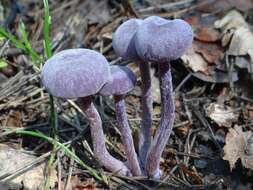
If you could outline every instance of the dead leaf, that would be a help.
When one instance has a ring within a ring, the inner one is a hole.
[[[214,28],[214,22],[219,18],[211,14],[209,15],[199,15],[198,13],[198,15],[187,18],[186,17],[186,21],[194,28],[194,38],[195,38],[200,41],[205,42],[214,42],[218,41],[220,37],[220,33]]]
[[[204,27],[206,28],[202,28],[198,29],[195,33],[196,35],[196,39],[197,39],[204,42],[215,42],[219,40],[220,33],[216,30],[211,27]]]
[[[248,25],[244,18],[239,12],[235,10],[232,10],[228,12],[222,19],[218,20],[214,23],[215,28],[223,30],[221,31],[223,32],[227,32],[229,30],[233,29],[237,29],[243,26],[248,26]]]
[[[196,53],[193,48],[189,48],[185,55],[184,55],[181,57],[183,61],[186,65],[188,67],[194,72],[200,72],[206,75],[208,75],[208,64],[200,54]]]
[[[83,184],[85,185],[80,185],[76,186],[75,190],[96,190],[97,189],[95,185],[93,184]]]
[[[202,184],[202,182],[203,184],[202,179],[196,171],[192,171],[187,168],[183,163],[180,167],[183,172],[188,176],[190,177],[193,182],[194,183],[198,184]]]
[[[234,33],[229,47],[228,54],[229,55],[239,56],[246,55],[250,55],[253,50],[253,34],[248,27],[241,26],[243,27],[238,28]]]
[[[78,190],[96,190],[97,188],[96,189],[96,184],[94,180],[95,179],[88,179],[84,181],[81,181],[79,177],[80,176],[75,175],[71,177],[71,188],[69,189]]]
[[[223,46],[226,46],[229,42],[228,55],[239,56],[248,55],[252,56],[253,48],[253,34],[249,28],[249,27],[243,16],[237,11],[236,10],[232,10],[222,18],[222,19],[215,22],[215,27],[221,29],[223,34],[222,43]]]
[[[177,133],[185,137],[186,137],[189,132],[190,129],[189,126],[185,126],[181,127],[175,128],[173,130],[177,131]]]
[[[239,114],[235,114],[233,109],[232,108],[227,106],[225,107],[222,105],[216,103],[212,103],[207,107],[206,111],[208,116],[220,126],[228,127],[232,127],[231,126],[234,121],[237,121],[238,115]]]
[[[243,166],[246,168],[253,170],[253,135],[251,131],[249,131],[243,132],[241,127],[237,126],[235,126],[234,130],[233,128],[229,129],[229,131],[226,137],[226,144],[223,149],[225,154],[223,158],[225,160],[229,161],[231,171],[235,166],[235,164],[239,158],[241,161]]]
[[[188,50],[185,55],[182,56],[182,60],[194,73],[199,72],[205,75],[211,75],[212,68],[209,66],[214,65],[219,65],[220,63],[220,58],[223,52],[222,48],[218,45],[214,43],[207,43],[198,41],[194,41],[192,47],[188,49]]]
[[[223,50],[218,44],[214,43],[207,43],[195,41],[193,45],[194,48],[196,52],[201,54],[206,61],[210,64],[220,64],[220,58],[223,52]]]
[[[24,153],[18,150],[16,150],[8,146],[0,144],[0,176],[4,175],[5,174],[12,174],[12,173],[34,161],[36,157],[32,155]],[[24,173],[23,173],[10,181],[4,183],[4,185],[8,186],[8,188],[15,189],[19,189],[23,187],[24,187],[25,190],[28,190],[41,189],[44,179],[44,171],[46,166],[45,162],[38,164]],[[56,171],[52,170],[51,174],[50,185],[53,188],[57,180]]]
[[[216,21],[214,24],[215,28],[220,29],[222,32],[222,47],[227,46],[231,39],[234,33],[238,28],[243,27],[248,27],[248,25],[244,18],[239,12],[235,10],[231,10],[221,19]]]
[[[207,13],[221,12],[225,12],[230,9],[233,8],[235,8],[241,11],[247,11],[253,8],[253,4],[252,0],[239,0],[241,1],[235,0],[201,0],[199,4],[200,4],[197,9],[199,11]]]
[[[207,82],[216,83],[228,83],[230,80],[230,76],[229,78],[228,73],[218,70],[214,68],[211,69],[213,70],[209,72],[211,73],[210,75],[206,75],[202,73],[198,72],[196,73],[192,73],[193,76],[198,78],[199,79]],[[238,73],[236,72],[232,72],[232,77],[231,75],[233,82],[238,81]]]

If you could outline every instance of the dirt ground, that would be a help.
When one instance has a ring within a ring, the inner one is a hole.
[[[50,34],[53,53],[70,48],[87,48],[95,50],[103,54],[111,64],[128,66],[137,75],[137,85],[126,97],[128,119],[132,129],[135,143],[137,143],[141,119],[140,99],[141,95],[141,81],[139,69],[134,62],[123,60],[116,55],[112,46],[113,33],[120,24],[130,18],[145,18],[154,14],[169,19],[180,18],[185,20],[193,27],[194,39],[192,47],[179,59],[171,63],[176,107],[176,117],[172,133],[162,157],[160,167],[163,172],[161,180],[149,179],[145,177],[127,177],[108,172],[94,160],[88,121],[75,100],[55,99],[55,103],[58,133],[58,141],[72,152],[62,149],[54,149],[52,141],[30,135],[18,134],[16,130],[40,132],[46,136],[51,136],[50,123],[50,99],[40,80],[40,70],[33,67],[33,58],[0,33],[0,172],[0,189],[41,189],[46,180],[50,189],[68,190],[123,189],[223,189],[248,190],[253,189],[253,51],[253,0],[85,0],[49,0],[49,7],[51,18],[51,27]],[[43,29],[44,10],[43,1],[29,0],[1,0],[0,5],[0,23],[2,28],[25,43],[20,27],[21,20],[24,23],[28,39],[34,51],[45,60]],[[115,118],[113,98],[96,96],[94,100],[102,119],[108,149],[113,156],[122,160],[126,160]],[[161,104],[156,65],[152,65],[153,123],[154,134],[159,125],[161,108]],[[103,177],[102,181],[97,180],[71,153],[75,155],[83,161],[82,163],[92,168]],[[49,170],[48,168],[50,155],[55,155]]]

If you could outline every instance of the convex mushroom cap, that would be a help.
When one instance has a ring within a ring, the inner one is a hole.
[[[193,32],[191,26],[186,22],[180,19],[170,20],[164,19],[160,17],[156,16],[152,16],[147,18],[142,22],[141,27],[139,27],[136,33],[135,40],[135,44],[138,55],[145,61],[158,62],[166,62],[177,59],[183,55],[187,49],[191,45],[193,38]]]
[[[54,96],[64,98],[73,98],[86,97],[97,93],[105,83],[109,80],[110,76],[110,70],[109,64],[104,56],[97,52],[92,50],[79,48],[81,49],[74,49],[64,50],[54,55],[54,56],[47,60],[42,70],[42,82],[48,92]]]
[[[99,93],[104,96],[117,95],[124,95],[131,91],[134,87],[136,82],[136,77],[132,71],[128,67],[122,66],[116,66],[116,65],[110,67],[111,76],[109,81],[103,86]]]
[[[135,48],[134,37],[137,30],[143,21],[144,20],[138,19],[129,19],[129,20],[120,25],[115,32],[113,36],[113,42],[112,42],[114,50],[115,50],[116,54],[124,59],[138,59],[138,56]]]

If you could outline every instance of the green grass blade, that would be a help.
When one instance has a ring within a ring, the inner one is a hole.
[[[0,38],[3,38],[10,41],[15,47],[22,50],[32,58],[33,63],[35,67],[38,67],[39,65],[42,61],[39,55],[33,50],[29,41],[28,42],[28,37],[26,32],[24,24],[21,21],[21,24],[19,26],[19,30],[22,36],[22,41],[16,38],[15,36],[8,32],[2,27],[0,27]]]
[[[45,51],[47,58],[50,58],[52,55],[52,50],[50,40],[50,31],[51,21],[51,17],[49,13],[49,7],[48,0],[43,0],[45,13],[44,18],[45,16],[44,21],[44,45]]]
[[[36,67],[39,67],[42,62],[42,61],[39,55],[35,52],[31,46],[30,41],[29,43],[28,37],[25,26],[23,22],[20,22],[19,29],[19,30],[21,34],[23,43],[25,47],[26,51],[31,57],[33,62]]]
[[[20,49],[26,52],[27,54],[26,49],[23,43],[18,40],[15,36],[11,34],[6,31],[5,30],[3,27],[0,27],[0,37],[2,38],[6,38],[4,39],[10,40],[11,43],[15,46],[16,46],[16,48]]]
[[[57,145],[57,148],[60,148],[65,154],[67,156],[73,159],[79,164],[87,170],[88,170],[93,177],[100,181],[103,181],[102,177],[100,177],[98,173],[92,168],[88,166],[74,153],[67,147],[63,144],[59,142],[54,140],[54,139],[43,134],[39,132],[29,131],[20,130],[16,130],[15,132],[16,134],[27,135],[35,137],[38,137],[48,141],[49,142]]]
[[[46,57],[49,58],[52,56],[52,52],[50,40],[50,32],[51,18],[49,12],[49,7],[48,0],[43,0],[44,6],[44,31],[43,36],[44,34],[44,40],[43,45],[44,43],[44,49]],[[57,141],[58,137],[57,124],[57,115],[55,109],[54,103],[54,99],[52,95],[50,95],[50,110],[51,122],[50,120],[51,126],[51,134],[54,138],[54,142],[58,142]],[[54,162],[55,153],[51,154],[48,165],[48,171],[50,171],[50,167],[52,166],[53,160]],[[57,146],[57,144],[55,143],[53,145],[53,152],[56,150]],[[44,189],[47,189],[48,184],[46,183],[45,182]],[[49,179],[45,180],[48,181],[48,180]]]

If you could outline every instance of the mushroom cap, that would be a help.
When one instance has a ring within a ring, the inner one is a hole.
[[[140,26],[143,21],[144,20],[138,19],[130,19],[120,25],[115,32],[113,36],[113,39],[112,44],[116,54],[124,59],[133,59],[131,60],[139,59],[138,55],[135,48],[134,37],[135,34],[139,26]]]
[[[165,19],[157,16],[152,16],[145,19],[142,23],[141,27],[137,30],[135,38],[135,44],[138,55],[145,61],[158,62],[166,62],[177,59],[182,56],[192,43],[193,39],[193,32],[191,26],[186,22],[180,19],[170,20]]]
[[[110,76],[110,69],[109,64],[104,56],[97,52],[92,50],[79,48],[81,49],[72,49],[64,50],[54,55],[54,56],[47,60],[43,67],[41,75],[43,84],[48,92],[54,96],[64,98],[73,98],[84,97],[95,94],[99,91],[104,84],[109,80]]]
[[[119,66],[115,65],[110,67],[111,75],[110,79],[102,88],[99,93],[104,96],[117,95],[124,95],[131,91],[134,87],[136,82],[136,77],[134,73],[128,67],[124,66]]]

